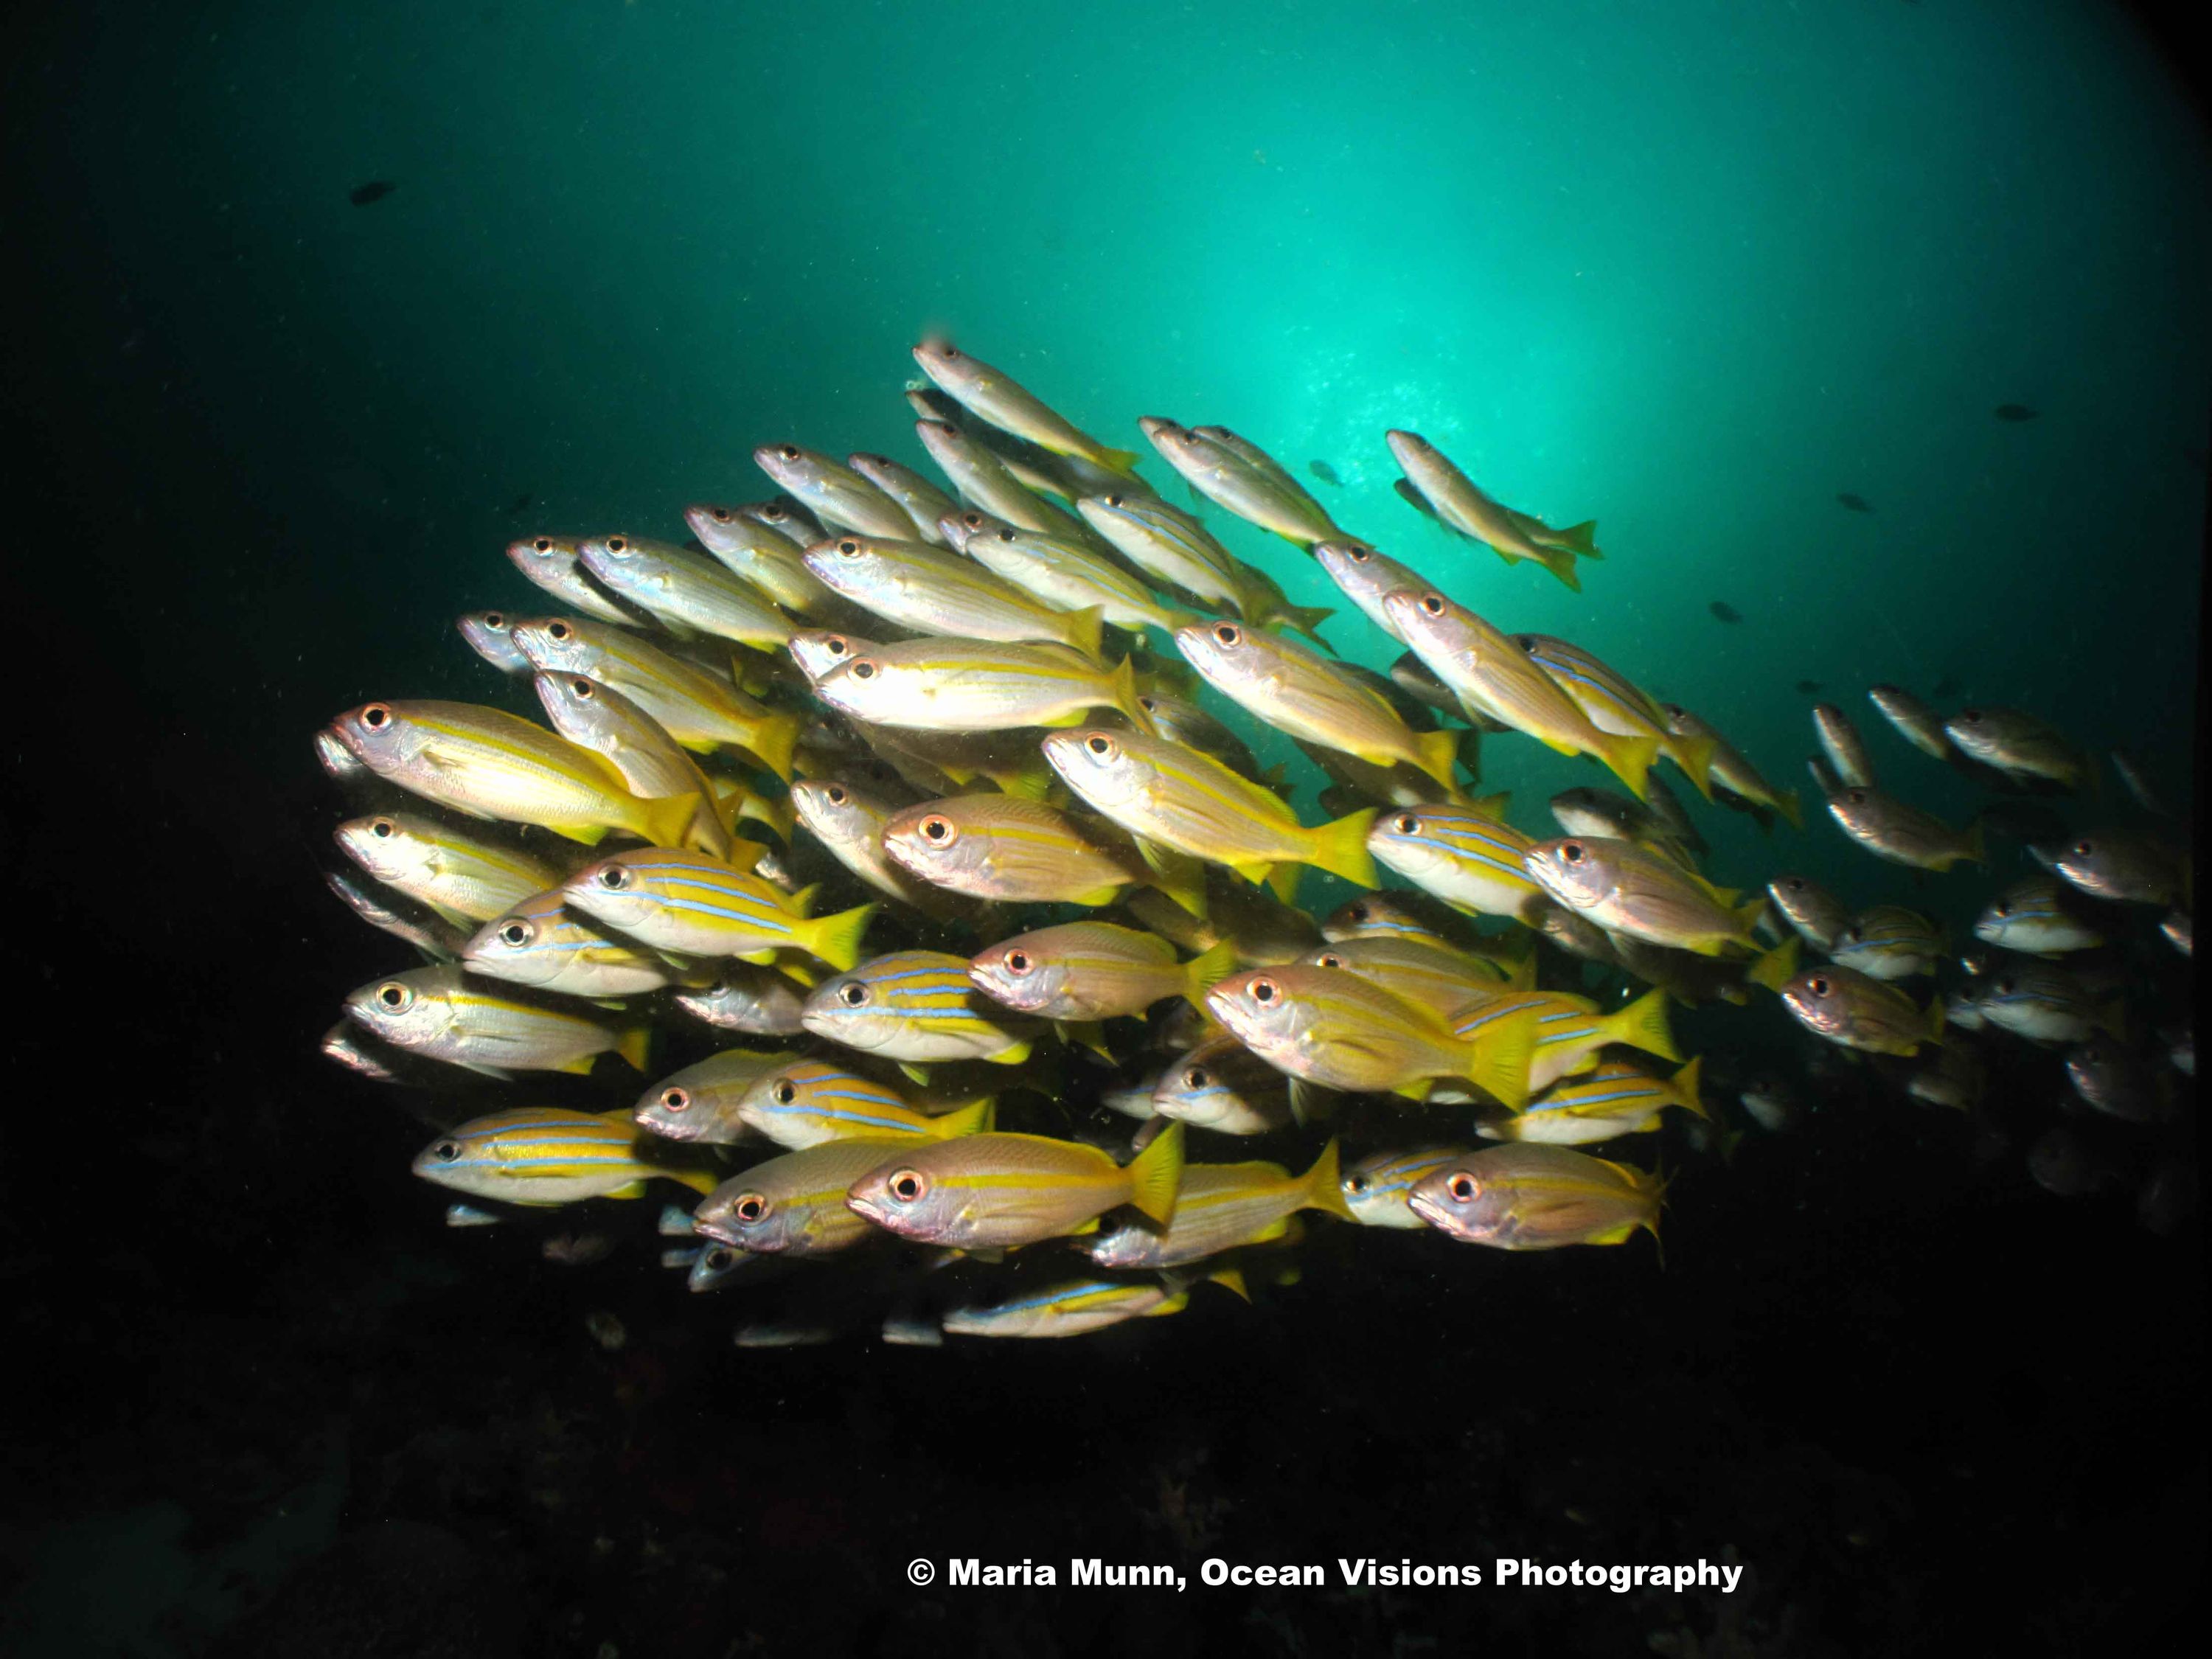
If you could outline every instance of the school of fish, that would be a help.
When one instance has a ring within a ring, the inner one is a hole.
[[[906,393],[933,477],[896,459],[766,442],[752,452],[774,496],[684,507],[690,539],[536,534],[506,549],[533,597],[458,620],[485,670],[485,702],[375,700],[337,716],[314,744],[356,808],[337,828],[333,891],[421,960],[349,991],[323,1049],[358,1075],[428,1091],[438,1132],[413,1169],[449,1194],[451,1225],[509,1224],[556,1206],[659,1195],[663,1259],[700,1291],[776,1280],[798,1309],[746,1318],[739,1344],[1072,1336],[1294,1280],[1310,1225],[1423,1231],[1511,1252],[1657,1238],[1668,1184],[1657,1157],[1613,1145],[1677,1124],[1686,1152],[1730,1152],[1738,1136],[1701,1059],[1679,1052],[1674,1012],[1711,1001],[1763,1006],[1900,1096],[1971,1113],[1986,1085],[1985,1044],[2036,1045],[2080,1109],[2153,1137],[2134,1172],[2055,1127],[2026,1160],[2044,1187],[2074,1194],[2138,1178],[2144,1222],[2171,1232],[2194,1207],[2193,1178],[2173,1139],[2194,1099],[2187,1015],[2145,1029],[2185,983],[2191,944],[2189,839],[2125,753],[2109,788],[2096,754],[2039,716],[2005,708],[1936,709],[1890,684],[1868,698],[1917,757],[1880,760],[1842,707],[1816,706],[1810,774],[1837,830],[1916,883],[1990,864],[1993,836],[2031,855],[1989,898],[1963,951],[1911,904],[1854,908],[1804,875],[1723,887],[1673,778],[1705,802],[1801,830],[1808,815],[1704,716],[1650,696],[1623,666],[1502,619],[1525,563],[1579,593],[1604,556],[1590,520],[1560,528],[1500,502],[1419,434],[1384,434],[1402,498],[1451,538],[1410,564],[1341,526],[1286,466],[1227,427],[1136,422],[1185,499],[1259,532],[1251,560],[1139,476],[1139,453],[1096,440],[1000,370],[931,338]],[[1522,738],[1597,764],[1536,823],[1498,785]],[[1913,804],[1911,768],[1948,765],[1989,791],[1988,811],[1955,825]],[[1239,715],[1287,737],[1326,779],[1313,806],[1234,729]],[[1743,1078],[1738,1122],[1778,1131],[1803,1114],[1802,1082]],[[1385,675],[1339,656],[1322,627],[1377,628],[1405,653]],[[1271,569],[1312,559],[1348,605],[1295,606]],[[549,1258],[594,1261],[611,1246],[561,1235]],[[1330,878],[1354,891],[1333,909],[1297,897]],[[576,1097],[614,1075],[620,1103]]]

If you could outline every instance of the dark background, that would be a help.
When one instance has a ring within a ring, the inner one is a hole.
[[[116,1607],[157,1590],[118,1517],[167,1499],[186,1518],[163,1559],[213,1562],[264,1540],[168,1627],[179,1651],[198,1650],[231,1613],[228,1652],[521,1652],[1053,1651],[1417,1651],[1407,1638],[1514,1651],[1686,1653],[2082,1652],[2194,1627],[2206,1539],[2200,1236],[2151,1237],[2122,1192],[2065,1202],[2041,1193],[1948,1115],[1847,1091],[1796,1137],[1747,1139],[1726,1173],[1693,1166],[1676,1188],[1661,1272],[1648,1246],[1518,1259],[1317,1226],[1304,1283],[1243,1308],[1206,1291],[1188,1316],[1076,1344],[733,1352],[726,1310],[687,1296],[639,1236],[599,1267],[543,1266],[529,1237],[448,1233],[405,1164],[425,1135],[384,1091],[340,1074],[313,1052],[336,996],[394,958],[323,893],[316,873],[336,810],[304,738],[398,658],[457,690],[468,670],[374,568],[320,560],[316,530],[257,484],[256,458],[203,418],[205,390],[107,278],[101,203],[74,195],[40,103],[37,50],[7,64],[13,307],[4,451],[12,465],[5,833],[16,1015],[0,1159],[0,1271],[16,1399],[0,1514],[0,1589],[52,1596],[58,1546]],[[1561,1592],[915,1593],[900,1578],[906,1559],[1229,1560],[1692,1560],[1728,1553],[1753,1570],[1735,1601]],[[270,1540],[271,1516],[321,1502],[341,1540]],[[2052,1084],[2045,1073],[1996,1104],[1998,1120],[2049,1115]],[[604,1353],[582,1329],[594,1310],[618,1309],[629,1344]],[[2143,15],[2178,50],[2177,7]]]

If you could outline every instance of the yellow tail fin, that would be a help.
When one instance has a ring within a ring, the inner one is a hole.
[[[1717,746],[1715,739],[1708,737],[1687,738],[1677,736],[1667,739],[1662,747],[1690,780],[1704,799],[1710,801],[1713,799],[1710,773],[1711,763]]]
[[[1802,811],[1795,789],[1779,792],[1775,798],[1773,805],[1790,823],[1793,828],[1802,831],[1804,826]]]
[[[1464,1075],[1516,1113],[1526,1105],[1529,1094],[1529,1077],[1539,1022],[1538,1012],[1533,1009],[1498,1021],[1483,1030],[1475,1041]]]
[[[1628,787],[1638,801],[1648,800],[1647,774],[1659,750],[1658,738],[1613,738],[1607,742],[1601,758]]]
[[[1114,707],[1128,718],[1136,730],[1157,736],[1158,729],[1152,718],[1141,703],[1131,659],[1126,657],[1109,672],[1108,680]]]
[[[1670,1080],[1681,1106],[1700,1117],[1710,1117],[1699,1097],[1701,1058],[1694,1056],[1674,1073]]]
[[[1264,884],[1279,902],[1287,906],[1295,905],[1303,868],[1296,860],[1287,860],[1273,866],[1264,878]]]
[[[640,801],[643,830],[653,846],[680,848],[691,830],[694,819],[701,813],[702,803],[696,792]]]
[[[1579,593],[1582,590],[1578,576],[1575,569],[1575,554],[1566,549],[1544,548],[1540,562],[1548,571],[1571,590]]]
[[[1133,477],[1140,458],[1136,452],[1100,446],[1095,458],[1096,463],[1107,470]]]
[[[793,756],[803,725],[801,718],[794,714],[770,714],[759,721],[745,742],[745,748],[781,781],[787,783],[792,777]]]
[[[1183,1167],[1183,1124],[1175,1120],[1126,1168],[1131,1192],[1127,1202],[1164,1227],[1172,1221]]]
[[[1333,1137],[1302,1180],[1304,1207],[1324,1211],[1348,1222],[1356,1219],[1342,1194],[1338,1141]]]
[[[944,1139],[991,1132],[995,1120],[995,1097],[988,1096],[970,1104],[939,1115],[931,1120],[930,1131],[935,1138]]]
[[[1611,1015],[1604,1024],[1610,1034],[1609,1039],[1679,1063],[1682,1058],[1675,1048],[1668,1018],[1668,1000],[1664,991],[1655,988]]]
[[[1205,1009],[1204,996],[1207,989],[1235,971],[1238,957],[1233,941],[1224,939],[1184,964],[1186,1000],[1203,1012]]]
[[[1416,763],[1424,773],[1433,778],[1447,790],[1455,790],[1455,772],[1457,758],[1458,739],[1456,732],[1440,728],[1433,732],[1416,734],[1415,746],[1419,757]]]
[[[810,926],[807,948],[813,955],[838,971],[849,970],[857,962],[860,945],[869,921],[878,907],[872,902],[842,913],[814,920]]]
[[[649,1049],[653,1031],[648,1024],[626,1028],[620,1034],[614,1051],[634,1069],[642,1073],[647,1070],[649,1060]]]
[[[1780,944],[1757,958],[1745,971],[1745,981],[1776,992],[1797,973],[1802,942],[1800,937],[1792,933]]]
[[[1379,884],[1375,863],[1368,848],[1367,837],[1380,808],[1366,808],[1314,829],[1314,845],[1305,861],[1365,888],[1373,888]]]
[[[1103,618],[1103,607],[1091,606],[1062,614],[1067,630],[1066,640],[1069,644],[1095,661],[1101,658]]]

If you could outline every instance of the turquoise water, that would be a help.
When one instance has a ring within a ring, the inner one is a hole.
[[[685,500],[764,494],[747,452],[770,438],[921,459],[898,394],[919,331],[939,324],[1117,442],[1140,412],[1231,423],[1297,467],[1325,459],[1346,483],[1316,489],[1341,523],[1428,572],[1510,628],[1565,633],[1723,726],[1778,781],[1802,782],[1807,678],[1856,711],[1873,680],[2037,708],[2098,743],[2159,732],[2168,788],[2178,788],[2194,668],[2212,283],[2203,128],[2125,21],[2092,4],[1719,4],[719,7],[641,3],[547,8],[398,6],[348,21],[321,9],[241,8],[112,30],[58,111],[115,271],[188,380],[195,419],[238,466],[256,468],[287,545],[241,550],[239,569],[307,608],[341,608],[382,650],[512,588],[495,546],[539,525],[678,534]],[[1421,429],[1503,499],[1562,523],[1595,516],[1608,556],[1580,597],[1434,532],[1392,496],[1383,428]],[[1237,540],[1307,604],[1332,598],[1319,570],[1255,533]],[[1387,661],[1382,638],[1350,614],[1331,631],[1353,655]],[[373,178],[398,189],[364,209],[346,192]],[[281,661],[291,640],[242,640]]]

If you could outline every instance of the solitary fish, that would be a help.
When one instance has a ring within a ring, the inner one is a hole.
[[[1709,602],[1708,610],[1717,619],[1725,623],[1740,623],[1743,620],[1740,612],[1726,602],[1718,599]]]
[[[1838,933],[1830,951],[1833,962],[1887,982],[1932,973],[1943,951],[1943,932],[1928,917],[1903,906],[1878,905],[1861,913]]]
[[[1422,1219],[1455,1239],[1511,1250],[1542,1249],[1579,1244],[1605,1245],[1626,1243],[1641,1228],[1656,1237],[1666,1182],[1633,1168],[1556,1146],[1537,1145],[1499,1147],[1469,1154],[1428,1174],[1410,1192],[1407,1203]]]
[[[527,658],[514,643],[510,634],[511,620],[505,613],[495,610],[464,614],[457,619],[456,627],[470,647],[481,659],[503,673],[520,676],[532,672]]]
[[[1551,532],[1537,520],[1515,513],[1486,494],[1432,444],[1417,434],[1395,428],[1386,433],[1386,441],[1404,471],[1409,489],[1400,493],[1454,532],[1488,546],[1508,563],[1523,560],[1540,564],[1571,589],[1580,592],[1576,557],[1602,557],[1593,542],[1594,522],[1562,532]],[[1554,538],[1539,541],[1540,533]]]
[[[1251,1053],[1232,1035],[1222,1033],[1205,1040],[1171,1060],[1158,1076],[1146,1101],[1153,1114],[1217,1133],[1240,1136],[1265,1133],[1290,1127],[1297,1115],[1291,1098],[1292,1091],[1306,1087]]]
[[[1308,468],[1310,474],[1322,483],[1332,487],[1341,487],[1343,481],[1336,469],[1326,460],[1315,459],[1309,462]]]
[[[795,626],[762,591],[716,561],[675,544],[617,533],[580,542],[578,562],[600,585],[679,634],[698,633],[731,641],[763,651],[781,651]]]
[[[739,1085],[732,1109],[737,1121],[778,1145],[795,1150],[837,1139],[869,1139],[903,1142],[932,1141],[991,1129],[994,1105],[990,1097],[971,1099],[934,1114],[921,1111],[895,1091],[824,1060],[770,1056],[784,1062],[755,1073]]]
[[[398,187],[393,181],[379,179],[369,181],[356,186],[349,191],[349,199],[353,205],[359,207],[369,205],[384,199],[395,191]]]
[[[2078,977],[2056,964],[2030,960],[2013,962],[1989,978],[1974,1000],[1978,1009],[1991,1024],[2043,1044],[2086,1041],[2094,1030],[2124,1036],[2124,1012],[2119,1002],[2097,1003]]]
[[[2191,866],[2188,860],[2159,839],[2124,831],[2103,829],[2075,838],[2060,848],[2051,866],[2058,875],[2081,890],[2098,898],[2171,907],[2188,903],[2191,891]]]
[[[847,457],[852,469],[898,503],[912,523],[918,539],[940,544],[945,538],[939,522],[946,514],[958,511],[958,504],[916,472],[885,456],[858,452]]]
[[[1543,892],[1525,863],[1532,841],[1503,822],[1474,807],[1440,805],[1403,808],[1376,817],[1367,843],[1376,861],[1454,907],[1474,914],[1498,915],[1527,922],[1534,920]]]
[[[1526,634],[1516,636],[1516,642],[1560,686],[1600,732],[1636,739],[1650,738],[1689,778],[1703,796],[1712,798],[1708,777],[1716,743],[1703,737],[1673,732],[1661,707],[1649,694],[1594,654],[1555,636]]]
[[[1479,1041],[1491,1030],[1513,1026],[1533,1015],[1535,1023],[1527,1077],[1517,1095],[1499,1094],[1500,1100],[1517,1110],[1529,1094],[1543,1091],[1563,1077],[1577,1074],[1595,1066],[1598,1051],[1610,1043],[1630,1047],[1680,1063],[1668,1018],[1668,992],[1657,987],[1606,1015],[1591,999],[1562,993],[1505,988],[1470,1003],[1450,1018],[1451,1030],[1460,1039]]]
[[[685,520],[702,546],[727,569],[795,615],[823,624],[847,606],[805,568],[802,556],[805,542],[795,540],[737,507],[718,504],[696,504],[684,507]]]
[[[942,1329],[948,1334],[1016,1339],[1054,1339],[1086,1334],[1134,1319],[1171,1316],[1183,1310],[1191,1295],[1188,1287],[1161,1279],[1137,1280],[1090,1277],[1057,1282],[1036,1290],[1018,1291],[1000,1303],[951,1309],[941,1318]],[[1232,1278],[1231,1270],[1223,1269],[1215,1278]]]
[[[1133,631],[1149,626],[1170,634],[1193,619],[1188,611],[1160,602],[1146,585],[1097,546],[994,522],[957,545],[969,558],[1054,608],[1070,613],[1097,608],[1106,623]]]
[[[621,775],[632,793],[648,799],[689,796],[699,802],[682,842],[726,860],[735,859],[738,851],[715,790],[691,755],[641,708],[617,691],[583,674],[533,673],[532,685],[550,723],[565,738],[602,756]]]
[[[541,533],[509,543],[507,551],[511,562],[529,581],[561,601],[567,609],[598,620],[619,624],[631,623],[635,617],[592,580],[580,563],[580,539]]]
[[[1579,1077],[1559,1082],[1514,1116],[1478,1127],[1483,1139],[1547,1145],[1586,1145],[1659,1128],[1663,1108],[1674,1105],[1701,1118],[1709,1116],[1698,1096],[1700,1061],[1693,1057],[1668,1078],[1656,1077],[1635,1066],[1616,1063],[1603,1064]]]
[[[1870,504],[1863,498],[1855,494],[1848,493],[1840,493],[1835,497],[1838,503],[1848,510],[1865,514],[1871,514],[1874,510]]]
[[[1293,483],[1285,487],[1277,470],[1257,465],[1235,447],[1158,416],[1141,417],[1139,425],[1162,456],[1199,494],[1257,527],[1274,532],[1302,547],[1338,538],[1342,533],[1313,498]]]
[[[885,821],[881,836],[884,853],[894,864],[926,882],[975,898],[1017,902],[1072,902],[1096,906],[1112,902],[1127,886],[1162,880],[1127,840],[1108,827],[1038,802],[1000,793],[945,799],[898,811]],[[1189,884],[1179,889],[1198,910],[1204,910],[1203,886],[1194,869],[1183,872]]]
[[[550,1108],[528,1108],[504,1111],[464,1123],[431,1144],[413,1161],[413,1174],[440,1186],[476,1197],[523,1206],[553,1206],[600,1197],[634,1199],[643,1195],[649,1180],[673,1180],[703,1194],[712,1188],[713,1177],[700,1171],[675,1168],[656,1160],[651,1141],[641,1139],[625,1110],[597,1115]]]
[[[726,961],[716,963],[720,971],[714,979],[696,989],[676,991],[672,1000],[687,1013],[715,1029],[756,1035],[792,1036],[805,1029],[800,1023],[801,989],[793,980],[772,967]]]
[[[2078,914],[2078,901],[2069,902],[2069,887],[2048,876],[2029,878],[2006,890],[1984,908],[1973,927],[1975,936],[1988,944],[2033,956],[2055,956],[2100,947],[2106,942],[2105,933]]]
[[[1823,752],[1838,776],[1845,785],[1865,788],[1874,787],[1875,779],[1860,733],[1842,710],[1832,703],[1816,703],[1812,712],[1816,735]]]
[[[1715,799],[1750,811],[1764,829],[1771,820],[1769,815],[1778,811],[1794,827],[1802,829],[1802,814],[1795,791],[1777,791],[1734,746],[1703,720],[1678,703],[1663,702],[1659,705],[1670,732],[1683,737],[1711,738],[1708,777],[1716,788]]]
[[[1164,1229],[1172,1221],[1183,1164],[1182,1125],[1172,1121],[1126,1167],[1095,1147],[1041,1136],[999,1133],[968,1136],[910,1151],[854,1182],[846,1201],[854,1211],[878,1225],[913,1241],[963,1249],[1009,1249],[1052,1237],[1096,1231],[1104,1212],[1128,1205]]]

